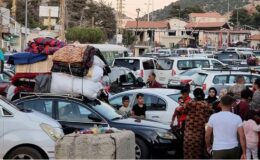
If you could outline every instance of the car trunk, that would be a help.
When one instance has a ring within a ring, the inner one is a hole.
[[[170,78],[171,79],[176,73],[174,69],[173,71],[173,65],[174,61],[169,59],[161,59],[157,60],[155,73],[157,76],[157,80],[160,84],[165,85],[167,85]]]

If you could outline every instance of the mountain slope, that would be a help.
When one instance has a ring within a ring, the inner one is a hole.
[[[200,12],[201,8],[205,12],[216,11],[223,14],[227,12],[228,12],[228,0],[179,0],[179,1],[172,3],[169,5],[164,7],[163,9],[157,10],[149,14],[153,16],[153,20],[161,20],[173,17],[179,17],[179,16],[184,19],[187,19],[187,15],[191,12]],[[238,8],[243,6],[249,3],[248,0],[229,0],[229,7],[230,11],[234,10],[236,7]],[[145,19],[147,16],[146,14],[143,18]]]

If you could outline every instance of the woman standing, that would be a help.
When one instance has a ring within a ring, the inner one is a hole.
[[[206,100],[208,103],[209,104],[212,106],[218,99],[217,96],[217,90],[213,87],[211,87],[208,92],[208,96]]]
[[[205,141],[204,142],[205,132],[205,124],[207,123],[208,119],[212,112],[208,103],[204,100],[205,96],[205,95],[202,89],[198,88],[193,91],[195,99],[185,105],[185,109],[187,112],[187,116],[185,129],[184,134],[184,159],[200,159],[204,157]]]

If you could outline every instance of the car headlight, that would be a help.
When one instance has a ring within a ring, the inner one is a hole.
[[[40,125],[40,126],[42,129],[50,138],[56,142],[58,140],[62,138],[63,134],[62,132],[59,132],[55,130],[56,129],[51,126],[47,124],[43,123],[41,124]]]
[[[157,132],[158,136],[161,138],[170,140],[177,139],[175,135],[173,133],[169,132]]]

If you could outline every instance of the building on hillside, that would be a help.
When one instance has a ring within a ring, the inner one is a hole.
[[[202,46],[213,46],[217,48],[224,48],[230,46],[239,44],[242,45],[246,46],[248,45],[246,42],[247,38],[251,35],[251,32],[247,30],[237,30],[239,31],[231,30],[218,30],[212,31],[214,30],[209,31],[203,30],[205,31],[200,31],[199,38],[199,45]]]
[[[192,23],[202,23],[217,22],[227,22],[227,18],[226,17],[221,15],[220,13],[214,12],[208,12],[206,13],[190,13],[189,16],[189,22]]]
[[[14,50],[19,51],[23,51],[24,49],[25,30],[25,27],[24,27],[12,18],[10,16],[10,10],[6,8],[0,7],[1,20],[0,21],[2,37],[0,39],[1,39],[0,44],[0,48],[2,48],[10,52]],[[28,28],[27,30],[27,34],[29,34],[30,30]]]
[[[137,56],[147,52],[150,52],[151,50],[151,46],[155,46],[161,42],[161,37],[167,34],[168,34],[169,27],[170,27],[168,22],[166,21],[137,21],[128,21],[125,26],[125,29],[133,31],[136,36],[137,36],[137,40],[135,46],[135,56]]]
[[[253,35],[249,37],[248,37],[247,41],[250,43],[250,47],[258,50],[260,49],[260,34],[256,34],[258,35]]]
[[[185,47],[187,47],[189,44],[190,40],[194,40],[194,37],[188,35],[192,32],[186,30],[185,27],[187,24],[187,22],[178,18],[174,18],[176,17],[165,20],[166,22],[167,20],[170,26],[170,30],[169,28],[168,34],[163,35],[161,38],[161,44],[168,48]]]

